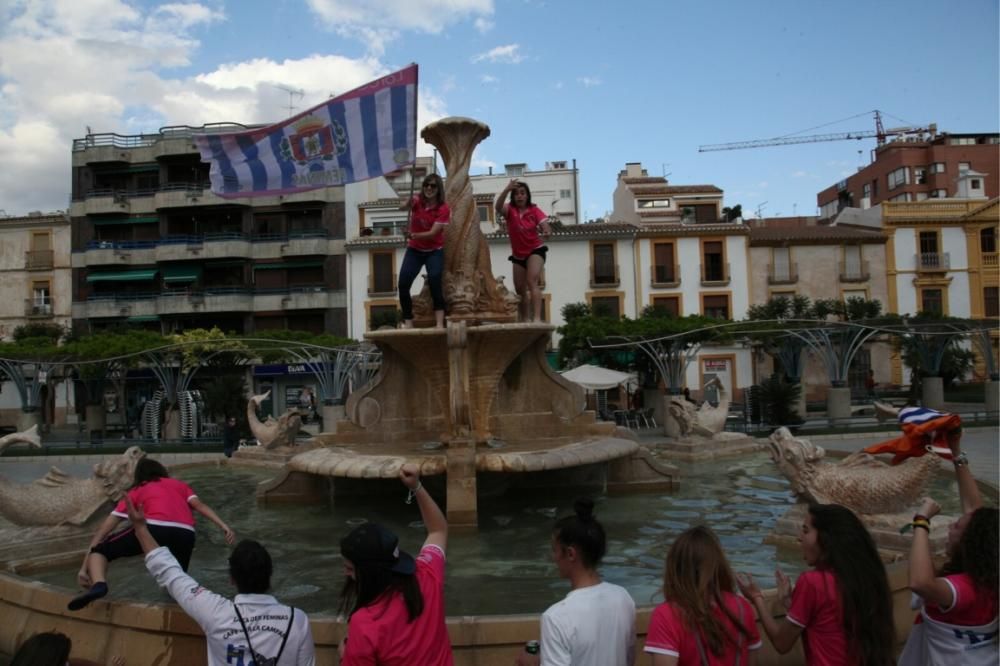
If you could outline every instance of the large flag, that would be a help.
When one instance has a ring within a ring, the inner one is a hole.
[[[341,185],[380,176],[413,163],[416,156],[417,64],[408,67],[329,100],[278,124],[237,133],[197,135],[195,139],[203,161],[211,163],[210,178],[212,192],[226,198],[294,193],[323,187]]]

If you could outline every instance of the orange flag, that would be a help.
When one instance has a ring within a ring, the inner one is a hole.
[[[931,445],[947,449],[950,442],[961,437],[961,419],[958,415],[941,413],[926,408],[912,407],[900,410],[899,415],[900,426],[903,431],[903,436],[866,447],[864,451],[871,454],[894,453],[891,464],[896,465],[911,457],[923,456],[927,451],[926,446]]]

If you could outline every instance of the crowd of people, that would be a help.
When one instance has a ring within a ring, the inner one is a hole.
[[[763,643],[761,629],[776,652],[786,654],[800,641],[807,665],[914,666],[996,665],[998,658],[998,511],[984,505],[958,437],[952,437],[947,455],[954,463],[963,514],[949,527],[946,564],[934,568],[929,527],[941,508],[927,497],[908,527],[913,531],[908,573],[916,619],[899,659],[891,595],[885,568],[870,534],[854,512],[837,505],[809,505],[798,538],[803,560],[809,567],[794,583],[778,569],[776,576],[778,618],[751,575],[733,573],[718,538],[708,526],[694,526],[676,537],[666,553],[662,587],[664,601],[653,610],[643,650],[652,666],[752,666]],[[240,540],[228,558],[229,575],[237,593],[232,599],[204,589],[187,572],[194,540],[194,511],[202,514],[221,529],[228,544],[236,535],[185,483],[171,478],[161,463],[145,458],[136,465],[134,485],[96,532],[78,577],[85,591],[68,604],[75,611],[108,594],[107,565],[117,558],[143,554],[148,572],[204,630],[209,666],[238,663],[283,666],[315,664],[315,649],[307,614],[269,595],[273,566],[268,550],[256,540]],[[348,627],[338,652],[342,666],[451,665],[454,660],[445,621],[444,583],[448,528],[446,517],[421,482],[416,465],[402,465],[398,477],[417,506],[427,535],[416,557],[400,549],[398,536],[379,524],[364,522],[340,541],[345,577],[340,606]],[[551,531],[551,559],[571,590],[542,614],[539,646],[516,657],[516,666],[631,666],[637,659],[635,602],[624,588],[604,580],[598,570],[608,542],[591,500],[578,500],[573,514],[559,519]],[[89,664],[70,657],[71,641],[59,633],[43,633],[26,640],[12,664]],[[122,519],[130,521],[126,530],[112,532]]]

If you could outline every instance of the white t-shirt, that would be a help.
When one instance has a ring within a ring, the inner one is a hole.
[[[541,621],[541,666],[633,666],[635,659],[635,604],[628,592],[618,585],[604,582],[597,585],[572,590],[564,599],[546,609]]]

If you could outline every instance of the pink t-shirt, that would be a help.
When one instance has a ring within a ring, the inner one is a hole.
[[[678,657],[678,666],[699,666],[701,662],[697,642],[701,639],[709,666],[726,666],[736,662],[737,648],[735,644],[726,643],[722,655],[717,656],[709,650],[703,634],[695,635],[684,623],[681,611],[669,601],[655,608],[650,621],[644,652]],[[753,609],[747,600],[733,593],[725,592],[723,596],[726,607],[738,618],[742,616],[742,624],[749,634],[740,634],[736,626],[722,610],[715,606],[713,613],[722,623],[726,634],[741,642],[739,653],[740,663],[747,664],[749,651],[759,649],[762,644]]]
[[[791,606],[787,614],[787,620],[805,629],[802,637],[806,663],[812,666],[841,666],[852,663],[848,657],[848,644],[843,627],[841,598],[837,589],[836,578],[831,570],[816,569],[805,572],[799,576],[793,591]]]
[[[446,202],[430,208],[425,207],[421,196],[415,196],[412,202],[409,229],[410,233],[421,233],[429,231],[435,223],[448,224],[450,219],[450,209]],[[437,236],[427,239],[419,239],[409,238],[408,247],[421,251],[431,251],[444,248],[445,234],[443,230]]]
[[[194,531],[194,518],[189,502],[197,496],[190,486],[182,481],[168,477],[145,483],[138,487],[128,491],[128,495],[134,505],[142,509],[149,524],[185,528]],[[123,498],[111,513],[122,518],[128,518],[125,502]]]
[[[536,206],[532,205],[523,211],[519,211],[515,206],[505,205],[503,214],[506,221],[507,231],[510,239],[513,257],[523,259],[529,256],[532,251],[542,246],[543,242],[539,236],[537,228],[539,223],[547,218],[546,214]]]
[[[418,664],[422,666],[453,666],[452,650],[445,623],[443,591],[445,574],[445,555],[443,550],[434,544],[423,547],[416,561],[416,576],[424,601],[423,612],[410,623],[405,604],[400,594],[393,594],[357,611],[351,616],[348,626],[348,639],[340,666],[412,666]]]
[[[932,603],[925,603],[926,614],[932,619],[950,624],[965,626],[980,626],[990,624],[998,616],[998,598],[996,590],[988,590],[976,587],[971,577],[965,573],[947,575],[943,579],[951,586],[953,593],[953,603],[949,608],[943,609]],[[918,614],[918,622],[922,619]]]

